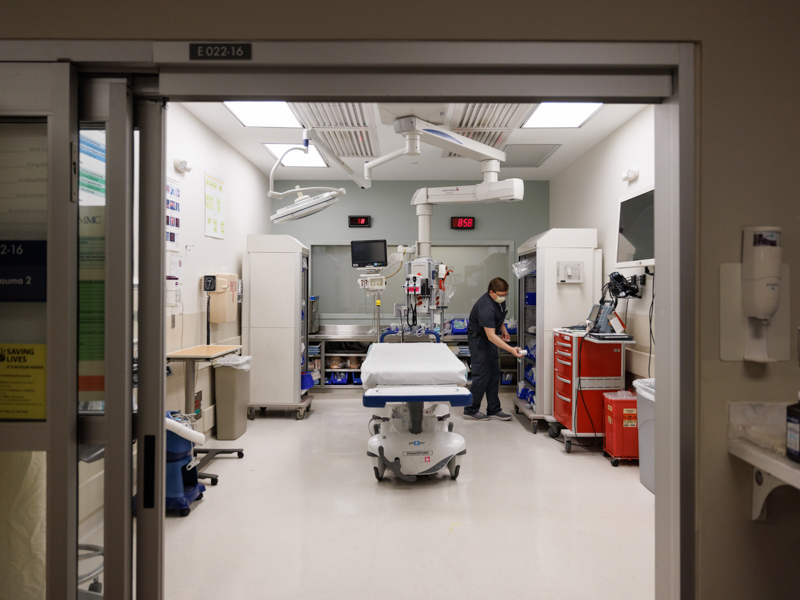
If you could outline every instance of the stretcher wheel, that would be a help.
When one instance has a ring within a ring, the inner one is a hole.
[[[243,451],[240,451],[236,453],[238,458],[243,458],[244,456],[244,455]]]
[[[537,434],[538,432],[538,421],[534,420],[533,422],[532,420],[532,429],[534,434]]]
[[[572,444],[571,440],[566,440],[565,443],[565,449],[566,453],[570,453],[571,451]]]
[[[515,404],[514,409],[515,407],[515,413],[517,414],[521,413],[520,412],[519,406]]]
[[[612,458],[611,465],[613,467],[618,467],[620,463],[620,461],[618,458],[614,458],[613,460]]]
[[[375,477],[378,481],[382,481],[382,474],[380,474],[378,467],[373,467]]]
[[[448,430],[449,432],[453,432],[454,428],[454,424],[455,423],[452,422],[448,423]]]
[[[190,508],[183,508],[179,510],[179,514],[181,517],[185,517],[189,515],[191,510]]]
[[[254,420],[255,418],[255,409],[251,407],[250,406],[247,410],[247,416],[248,420]]]

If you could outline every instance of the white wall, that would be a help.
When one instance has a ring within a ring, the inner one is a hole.
[[[179,104],[169,103],[167,113],[166,176],[179,182],[181,189],[181,229],[182,239],[180,253],[167,252],[167,257],[178,255],[183,257],[182,295],[185,313],[205,312],[205,299],[200,282],[202,274],[218,272],[241,273],[241,258],[246,249],[247,234],[269,233],[270,201],[267,197],[268,177],[204,125]],[[226,236],[224,240],[204,236],[204,176],[206,172],[225,183],[226,219]],[[184,158],[194,167],[190,173],[178,173],[172,164],[175,158]],[[193,246],[188,252],[186,245]]]
[[[608,281],[607,275],[616,270],[626,276],[645,273],[643,268],[617,269],[616,262],[619,198],[654,184],[654,108],[649,105],[565,170],[550,182],[550,226],[554,228],[563,227],[582,227],[596,228],[598,233],[598,245],[603,251],[603,284]],[[654,288],[652,277],[647,277],[643,298],[628,301],[628,331],[635,337],[636,345],[627,352],[627,370],[640,376],[647,376],[650,341],[649,320],[648,316]],[[632,182],[622,181],[621,174],[629,167],[639,168],[639,178]],[[625,301],[620,301],[618,314],[625,310]],[[600,289],[596,293],[599,300]]]
[[[270,201],[267,197],[268,177],[204,125],[179,104],[169,103],[167,112],[166,141],[166,176],[179,182],[181,193],[181,235],[180,252],[166,252],[166,273],[170,273],[169,264],[171,256],[180,256],[182,260],[181,293],[182,305],[167,308],[166,327],[166,344],[168,352],[206,343],[206,297],[200,282],[202,275],[217,272],[232,272],[241,275],[242,254],[246,251],[247,234],[269,233]],[[205,198],[205,172],[224,182],[226,207],[226,236],[224,240],[204,236]],[[168,378],[167,409],[184,410],[183,365],[173,362],[173,376]],[[235,322],[211,325],[211,341],[237,343],[240,335],[240,316]],[[196,390],[203,390],[203,407],[209,407],[213,402],[213,379],[209,369],[203,368],[198,373]],[[176,171],[173,163],[175,158],[186,159],[193,167],[192,171],[183,174]],[[207,418],[204,429],[209,429],[214,423]],[[172,315],[176,323],[172,327]]]

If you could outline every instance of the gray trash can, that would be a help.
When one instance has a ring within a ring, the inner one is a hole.
[[[655,378],[646,378],[633,381],[637,397],[638,429],[640,481],[647,489],[655,494]]]
[[[247,426],[247,406],[249,401],[250,389],[249,371],[252,357],[248,356],[229,355],[219,358],[214,365],[215,370],[216,424],[216,438],[222,440],[235,440],[245,433]]]

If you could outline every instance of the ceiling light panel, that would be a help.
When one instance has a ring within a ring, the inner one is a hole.
[[[292,108],[306,128],[314,129],[339,157],[357,157],[368,158],[380,155],[376,135],[373,105],[360,103],[291,103]]]
[[[323,168],[328,166],[316,147],[310,145],[308,149],[308,154],[305,154],[299,150],[290,153],[285,156],[282,162],[283,166],[290,167],[310,167]],[[264,143],[264,145],[270,153],[278,159],[290,148],[299,146],[295,144],[286,144]]]
[[[224,104],[239,121],[246,127],[285,128],[301,128],[302,126],[286,102],[235,101],[224,102]]]
[[[522,128],[579,128],[602,107],[602,103],[551,103],[547,102],[539,104]]]

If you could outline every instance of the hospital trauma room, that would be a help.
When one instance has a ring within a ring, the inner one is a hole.
[[[655,332],[654,113],[653,105],[582,103],[382,103],[170,102],[167,107],[164,212],[166,431],[165,598],[183,599],[538,598],[647,599],[655,596]],[[103,463],[88,456],[80,463],[80,544],[102,544],[102,494],[91,491]],[[81,174],[102,172],[105,131],[81,130]],[[102,559],[80,562],[82,598],[102,598]],[[101,210],[101,189],[81,185],[82,215]]]

